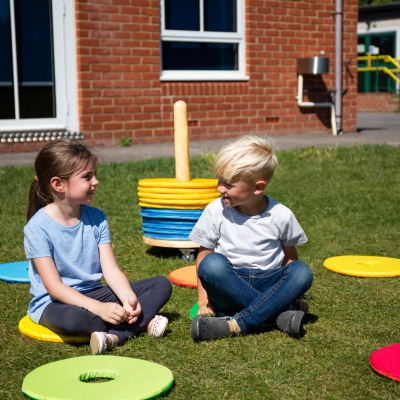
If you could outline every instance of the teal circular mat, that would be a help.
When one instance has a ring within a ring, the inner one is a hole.
[[[25,261],[10,262],[8,263],[0,264],[0,280],[13,283],[28,283],[30,282],[28,270],[29,265],[29,261],[25,260]]]

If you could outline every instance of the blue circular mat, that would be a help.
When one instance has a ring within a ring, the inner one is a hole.
[[[144,217],[160,219],[165,219],[188,220],[197,221],[202,214],[203,210],[192,210],[170,209],[161,208],[163,209],[150,208],[143,207],[140,212],[140,216]]]
[[[146,208],[142,208],[140,214],[143,220],[142,228],[145,236],[153,239],[170,240],[189,240],[189,235],[197,221],[202,214],[202,210],[190,210],[168,209]]]
[[[186,230],[191,231],[195,225],[195,223],[193,222],[184,222],[168,221],[164,221],[156,222],[158,221],[144,219],[143,222],[143,228],[147,229],[154,229],[161,230],[165,229]]]
[[[176,241],[176,240],[183,241],[188,241],[189,239],[188,234],[181,233],[173,234],[168,234],[156,233],[156,234],[146,231],[145,234],[146,237],[154,239],[158,239]]]
[[[12,262],[0,264],[0,280],[13,283],[30,283],[28,271],[29,261],[25,261]]]

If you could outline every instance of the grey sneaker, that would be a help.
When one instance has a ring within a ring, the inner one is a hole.
[[[191,329],[191,334],[194,341],[212,340],[227,337],[230,335],[229,325],[226,318],[211,317],[201,316],[197,316],[192,320]]]
[[[303,319],[305,315],[304,311],[294,310],[290,310],[280,313],[276,319],[276,323],[279,329],[291,336],[295,338],[300,338],[302,334],[303,328]]]

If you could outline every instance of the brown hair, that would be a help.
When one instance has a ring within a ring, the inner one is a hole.
[[[48,204],[53,203],[56,199],[50,183],[51,179],[56,176],[63,180],[67,180],[77,172],[83,168],[88,162],[92,161],[96,169],[98,161],[97,156],[86,144],[81,141],[77,140],[60,139],[46,144],[40,151],[35,160],[35,169],[36,175],[30,187],[27,215],[27,221],[41,208]]]

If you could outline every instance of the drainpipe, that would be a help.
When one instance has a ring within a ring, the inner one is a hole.
[[[336,119],[336,123],[337,129],[340,134],[342,133],[342,69],[343,45],[342,40],[343,18],[343,0],[336,0],[335,25],[335,97]]]

